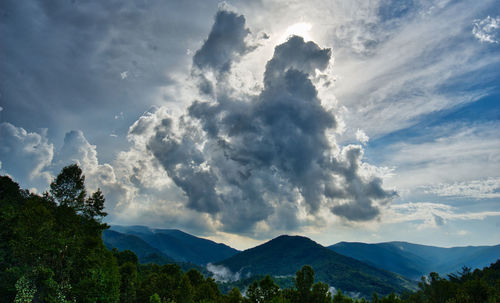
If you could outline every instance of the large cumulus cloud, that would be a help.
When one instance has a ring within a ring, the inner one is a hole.
[[[49,170],[54,154],[54,149],[53,144],[49,143],[46,134],[46,130],[42,130],[41,133],[27,131],[23,128],[15,126],[8,122],[0,123],[0,173],[7,173],[16,179],[23,181],[22,186],[29,184],[34,187],[43,188],[50,182],[51,174]]]
[[[320,209],[328,209],[334,214],[350,221],[365,221],[375,219],[380,213],[380,207],[394,196],[395,192],[383,189],[381,179],[369,174],[363,168],[361,146],[339,147],[326,133],[336,127],[335,115],[321,105],[317,90],[312,80],[318,71],[324,71],[328,66],[332,56],[331,50],[321,48],[313,42],[305,42],[302,37],[292,36],[284,43],[276,47],[272,59],[267,62],[262,91],[257,95],[247,95],[228,84],[225,77],[216,77],[212,81],[214,94],[201,96],[190,105],[185,115],[177,119],[166,115],[157,121],[146,145],[148,149],[187,198],[186,206],[201,213],[209,214],[225,231],[242,233],[270,229],[294,229],[305,223],[304,218],[318,215]],[[249,32],[245,27],[245,18],[233,12],[221,11],[216,15],[215,24],[208,38],[193,58],[194,77],[202,78],[199,91],[206,92],[205,73],[230,73],[232,59],[239,59],[248,49],[244,42]],[[220,33],[231,28],[228,39],[222,39]]]

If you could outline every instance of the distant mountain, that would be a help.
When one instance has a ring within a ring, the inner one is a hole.
[[[123,226],[113,225],[110,229],[117,232],[138,237],[151,246],[155,248],[162,253],[170,257],[179,262],[191,262],[200,265],[204,265],[208,263],[222,260],[231,257],[240,251],[223,244],[217,243],[213,241],[197,237],[176,229],[154,229],[143,226]]]
[[[369,296],[375,291],[380,294],[387,294],[393,292],[400,293],[409,288],[414,288],[414,282],[391,272],[379,269],[349,257],[344,256],[322,246],[307,238],[298,236],[281,236],[259,246],[244,251],[214,265],[223,266],[242,277],[248,277],[254,275],[262,275],[269,274],[276,277],[294,277],[297,270],[306,264],[312,266],[315,271],[316,280],[324,282],[343,291],[356,292]]]
[[[103,241],[105,245],[108,249],[116,248],[120,251],[127,250],[131,250],[136,254],[138,258],[141,263],[151,263],[162,264],[173,263],[174,260],[157,249],[151,246],[143,240],[136,236],[132,235],[123,234],[112,230],[103,230]]]
[[[445,248],[415,244],[404,242],[388,242],[384,243],[370,244],[355,242],[341,242],[327,247],[332,250],[343,255],[351,257],[379,268],[385,269],[408,277],[414,279],[419,279],[422,275],[427,275],[431,272],[437,272],[443,275],[455,272],[459,270],[464,266],[474,268],[481,268],[489,265],[500,258],[500,245],[492,246],[474,246]]]

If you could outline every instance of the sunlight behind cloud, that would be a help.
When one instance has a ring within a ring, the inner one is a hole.
[[[308,41],[312,39],[309,33],[311,33],[310,32],[312,28],[312,24],[310,23],[304,22],[300,22],[294,24],[287,27],[283,35],[280,37],[279,42],[285,42],[289,37],[294,35],[298,36],[303,37],[305,41]]]

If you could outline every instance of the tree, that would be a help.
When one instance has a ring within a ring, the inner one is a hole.
[[[156,293],[154,293],[154,294],[150,296],[149,302],[152,303],[161,303],[161,299],[159,295]]]
[[[101,221],[101,219],[107,215],[107,213],[103,211],[104,207],[105,199],[100,189],[99,189],[91,195],[85,202],[84,205],[83,212],[86,216],[90,218],[94,218],[96,220]]]
[[[193,288],[187,275],[184,275],[181,280],[179,286],[176,302],[181,303],[190,303],[194,302],[193,298],[194,296],[193,292]]]
[[[296,272],[295,285],[297,289],[299,302],[310,302],[311,288],[314,282],[314,271],[312,267],[308,265],[304,265],[300,270]]]
[[[330,294],[328,285],[326,283],[318,282],[313,285],[311,295],[311,300],[312,302],[321,303],[327,303],[331,301],[331,294]]]
[[[130,262],[126,262],[120,266],[119,269],[121,279],[120,284],[120,303],[131,303],[136,302],[136,295],[137,273],[137,265]]]
[[[77,164],[63,168],[59,175],[51,184],[52,197],[47,194],[41,196],[24,191],[8,178],[0,177],[0,245],[0,302],[29,301],[33,293],[32,302],[119,302],[120,276],[116,260],[111,252],[107,250],[102,241],[100,223],[84,214],[85,193],[84,178]],[[96,205],[105,200],[98,195],[93,197],[100,200]]]
[[[261,289],[260,293],[262,297],[262,302],[266,303],[271,302],[271,300],[279,294],[279,286],[273,281],[269,275],[266,275],[266,277],[262,279],[259,283],[260,289]]]
[[[251,303],[261,303],[262,293],[257,281],[253,281],[249,286],[246,292],[246,294]]]
[[[84,182],[85,182],[85,177],[82,173],[82,171],[76,163],[63,168],[57,177],[50,185],[50,191],[52,195],[59,203],[61,205],[67,206],[76,210],[77,211],[83,211],[86,193]]]
[[[243,303],[244,301],[244,299],[239,289],[235,287],[234,287],[228,294],[226,298],[226,303]]]

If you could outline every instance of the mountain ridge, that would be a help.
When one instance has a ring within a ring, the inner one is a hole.
[[[414,283],[403,277],[385,270],[379,269],[352,258],[341,255],[321,245],[306,237],[282,235],[267,242],[239,253],[225,260],[215,263],[218,266],[223,266],[243,277],[255,275],[269,274],[275,276],[293,276],[304,265],[311,265],[316,273],[317,280],[346,291],[359,292],[370,296],[374,291],[381,294],[387,294],[391,292],[401,293],[406,290],[414,288]]]
[[[133,235],[141,239],[156,249],[178,262],[189,262],[201,265],[206,265],[207,263],[219,261],[227,258],[239,252],[239,251],[223,243],[219,243],[206,239],[192,235],[177,229],[167,229],[151,228],[139,225],[129,226],[111,225],[110,230],[126,234]]]
[[[500,245],[488,246],[471,246],[441,247],[417,244],[401,241],[396,241],[375,243],[351,242],[343,241],[327,247],[343,255],[349,256],[377,267],[392,271],[416,280],[422,276],[427,275],[431,272],[436,272],[440,274],[449,274],[461,269],[464,266],[474,269],[486,266],[500,258]]]

